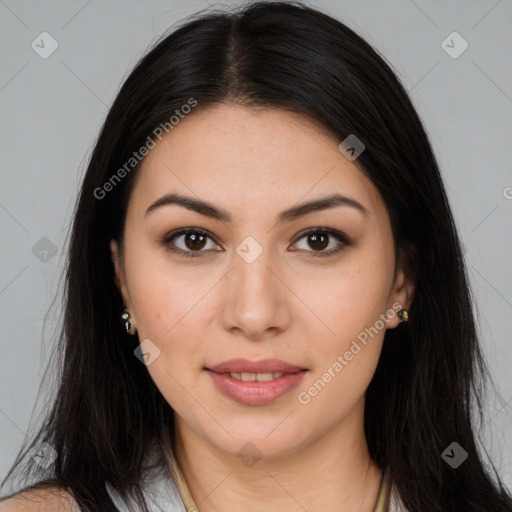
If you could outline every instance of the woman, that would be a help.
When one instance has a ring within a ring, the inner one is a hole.
[[[59,351],[63,356],[60,387],[46,422],[30,446],[18,458],[11,473],[22,471],[37,483],[3,502],[1,510],[33,510],[43,502],[57,510],[213,510],[478,511],[512,511],[512,500],[496,473],[489,474],[476,445],[471,407],[482,407],[478,381],[486,371],[479,347],[461,248],[436,161],[421,123],[405,91],[389,67],[367,43],[340,22],[301,4],[265,2],[250,5],[236,12],[200,15],[163,39],[139,63],[124,84],[109,113],[92,154],[76,210],[69,251],[65,322]],[[29,455],[43,447],[46,472]]]

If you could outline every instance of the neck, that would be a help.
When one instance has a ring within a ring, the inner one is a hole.
[[[264,510],[277,510],[284,512],[311,510],[342,510],[346,512],[372,512],[376,504],[382,473],[370,458],[360,414],[360,421],[348,420],[308,446],[284,456],[272,458],[263,457],[252,465],[244,464],[236,454],[230,454],[207,442],[178,418],[175,422],[174,452],[191,494],[200,512],[217,512],[223,510],[243,510],[249,512]]]

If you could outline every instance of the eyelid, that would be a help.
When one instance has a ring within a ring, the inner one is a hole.
[[[295,243],[302,238],[307,235],[313,233],[317,233],[321,232],[337,238],[347,243],[347,244],[351,242],[349,237],[344,233],[338,230],[332,228],[321,226],[312,228],[308,228],[302,231],[297,234],[294,243]]]

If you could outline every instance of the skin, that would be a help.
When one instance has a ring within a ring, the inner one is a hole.
[[[400,264],[394,280],[395,253],[389,215],[380,194],[354,161],[350,161],[338,150],[339,141],[306,117],[275,109],[259,109],[228,104],[198,108],[179,123],[144,159],[128,203],[123,244],[111,243],[116,280],[140,340],[150,339],[161,353],[147,368],[158,389],[175,411],[175,454],[193,496],[201,512],[233,510],[258,511],[373,511],[382,474],[369,457],[363,426],[365,393],[377,365],[386,328],[395,328],[401,322],[396,313],[387,323],[307,405],[298,402],[298,393],[308,390],[351,345],[361,331],[373,325],[395,303],[409,309],[415,287]],[[204,369],[234,357],[253,359],[277,358],[309,370],[298,387],[272,404],[257,406],[238,404],[219,391]],[[343,206],[321,210],[282,224],[276,223],[278,213],[299,203],[329,195],[335,191],[355,199],[368,210],[368,218],[354,208]],[[212,219],[178,205],[165,205],[145,215],[147,207],[170,191],[210,202],[232,214],[232,223]],[[345,233],[354,244],[346,247],[331,235],[328,247],[319,250],[301,231],[325,226]],[[202,228],[211,235],[199,250],[182,235],[166,246],[162,239],[171,231],[188,227]],[[264,251],[254,262],[248,264],[235,250],[248,235],[254,238]],[[249,468],[236,453],[247,443],[253,443],[262,458]],[[169,245],[187,252],[203,251],[198,257],[184,257],[169,251]],[[341,246],[341,251],[327,258],[314,255]]]

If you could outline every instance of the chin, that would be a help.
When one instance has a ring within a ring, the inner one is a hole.
[[[225,425],[229,433],[234,437],[224,436],[220,439],[210,439],[210,443],[216,445],[218,449],[238,458],[249,467],[257,461],[262,460],[273,460],[288,456],[300,450],[307,442],[300,437],[297,431],[275,428],[280,422],[274,420],[273,430],[266,428],[257,429],[254,428],[254,421],[252,421],[252,428],[244,428],[242,424],[237,427]]]

